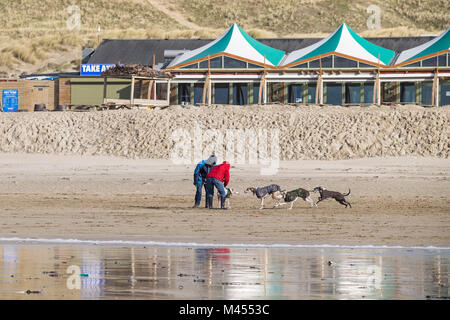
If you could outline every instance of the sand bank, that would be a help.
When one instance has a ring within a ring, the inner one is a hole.
[[[299,106],[279,105],[253,106],[231,106],[218,105],[209,107],[174,106],[161,110],[135,110],[92,112],[77,112],[17,113],[0,115],[0,152],[116,156],[147,159],[168,159],[175,146],[173,135],[178,129],[196,139],[194,132],[196,126],[202,129],[205,148],[212,138],[206,138],[206,130],[213,129],[226,137],[228,131],[250,130],[250,136],[255,135],[261,130],[278,130],[279,155],[281,160],[317,159],[326,160],[353,159],[378,156],[419,156],[448,158],[450,153],[450,142],[449,107],[435,108],[424,108],[416,106],[372,107]],[[215,150],[225,149],[225,138]]]

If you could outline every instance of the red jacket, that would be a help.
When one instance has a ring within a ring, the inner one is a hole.
[[[207,178],[215,178],[222,182],[224,182],[224,186],[225,188],[228,184],[230,177],[229,173],[230,165],[228,162],[224,161],[223,163],[212,168],[210,172],[207,176]]]

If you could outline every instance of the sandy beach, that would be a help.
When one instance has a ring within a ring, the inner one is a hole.
[[[281,161],[278,173],[273,176],[261,176],[257,165],[232,165],[230,186],[241,193],[233,196],[231,210],[192,209],[194,193],[192,182],[193,165],[176,165],[168,160],[147,160],[100,156],[79,156],[16,154],[0,154],[0,215],[1,219],[0,238],[46,238],[112,240],[112,239],[229,244],[233,243],[296,244],[427,246],[450,247],[450,160],[425,157],[372,158],[332,161],[307,160]],[[272,200],[266,201],[266,209],[258,211],[259,203],[257,199],[241,192],[248,186],[261,186],[276,182],[286,189],[299,187],[312,188],[319,185],[343,192],[352,191],[348,199],[354,208],[348,210],[333,200],[323,201],[316,209],[298,200],[291,211],[283,207],[272,209]]]

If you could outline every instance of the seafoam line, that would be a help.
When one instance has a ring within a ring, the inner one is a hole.
[[[174,247],[197,247],[210,248],[208,247],[219,248],[223,247],[232,248],[293,248],[324,248],[331,249],[335,248],[340,249],[409,249],[432,250],[450,250],[450,247],[422,246],[413,246],[361,245],[333,245],[323,244],[319,245],[307,244],[257,244],[233,243],[229,244],[223,243],[208,243],[186,242],[172,242],[150,241],[118,240],[92,240],[70,239],[66,239],[26,238],[21,238],[14,237],[10,238],[0,238],[0,243],[12,243],[49,244],[96,245],[107,246],[121,246],[125,245],[134,246],[151,246]]]

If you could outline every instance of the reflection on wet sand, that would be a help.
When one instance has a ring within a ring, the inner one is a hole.
[[[450,250],[390,249],[359,249],[315,248],[304,249],[248,248],[130,247],[74,246],[8,245],[0,246],[0,299],[224,299],[404,299],[449,298],[449,274]],[[79,274],[67,273],[69,266],[79,267]],[[79,280],[79,289],[70,286]]]

